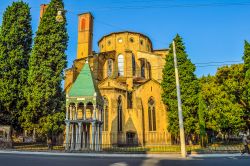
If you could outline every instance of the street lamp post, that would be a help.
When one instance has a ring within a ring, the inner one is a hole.
[[[176,86],[177,93],[178,107],[179,124],[180,133],[181,149],[181,153],[182,157],[186,157],[186,153],[185,140],[184,130],[183,119],[181,101],[180,87],[179,80],[178,70],[177,61],[176,52],[175,43],[174,40],[172,44],[173,46],[174,62],[175,70]]]

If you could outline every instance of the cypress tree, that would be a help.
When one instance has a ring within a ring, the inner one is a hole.
[[[50,125],[46,125],[47,121],[51,121],[51,116],[55,116],[64,115],[63,105],[64,103],[64,95],[62,91],[61,83],[64,77],[63,72],[66,66],[66,56],[65,52],[67,47],[68,39],[68,35],[66,29],[66,21],[65,12],[62,13],[63,21],[61,22],[56,21],[56,17],[58,13],[58,9],[63,10],[64,6],[62,0],[51,0],[46,11],[40,21],[39,27],[34,40],[34,44],[31,55],[29,63],[28,86],[25,93],[28,101],[28,105],[27,109],[23,112],[22,116],[23,126],[26,130],[31,130],[35,127],[39,133],[47,136],[47,138],[51,136],[52,128],[61,128]],[[55,123],[60,126],[63,122],[63,121]]]
[[[182,106],[184,121],[184,127],[186,136],[190,136],[194,133],[198,133],[199,126],[198,123],[198,116],[197,112],[199,103],[198,97],[199,85],[198,81],[194,73],[195,69],[195,66],[188,57],[187,53],[186,53],[184,44],[181,37],[177,34],[174,39],[176,46],[177,61],[178,65],[179,73],[180,84],[181,94]],[[166,62],[163,71],[163,80],[161,84],[162,86],[163,92],[162,96],[163,102],[167,105],[168,109],[168,121],[169,123],[168,128],[171,134],[175,137],[179,135],[179,127],[178,110],[176,88],[175,72],[173,54],[173,48],[171,43],[169,53],[166,57]]]
[[[2,114],[7,116],[3,118],[5,120],[5,124],[13,125],[14,129],[19,129],[18,118],[21,112],[26,106],[26,101],[24,95],[24,90],[27,83],[28,63],[29,58],[31,49],[32,39],[31,17],[30,13],[30,9],[28,5],[22,1],[13,2],[11,6],[8,6],[3,15],[3,19],[2,23],[0,39],[0,92],[1,110]]]

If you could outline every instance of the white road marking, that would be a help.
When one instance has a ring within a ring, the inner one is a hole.
[[[122,162],[118,163],[114,163],[109,166],[128,166],[126,163]]]
[[[152,159],[148,159],[144,160],[141,166],[157,166],[158,162],[159,164],[159,159],[151,158]]]

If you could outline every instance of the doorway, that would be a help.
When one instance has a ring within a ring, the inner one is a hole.
[[[127,145],[131,146],[132,145],[137,145],[136,133],[134,132],[127,132],[126,135],[126,141]]]

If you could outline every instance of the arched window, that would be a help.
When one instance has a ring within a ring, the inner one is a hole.
[[[132,92],[127,92],[127,107],[128,109],[132,109],[133,107],[133,96]]]
[[[85,30],[85,26],[86,22],[85,19],[81,19],[80,31],[84,31]]]
[[[70,103],[69,108],[70,106],[69,110],[68,114],[69,112],[69,118],[70,120],[74,120],[75,116],[75,112],[74,107],[75,109],[75,103]]]
[[[83,120],[84,116],[84,103],[80,102],[78,105],[78,111],[81,111],[82,117]]]
[[[94,111],[93,103],[92,102],[88,102],[86,106],[86,111],[85,109],[86,113],[86,118],[88,119],[93,117],[93,109]]]
[[[104,118],[103,123],[104,121],[104,126],[103,131],[108,131],[108,127],[109,117],[109,103],[107,98],[104,98]]]
[[[148,102],[148,110],[149,126],[149,131],[156,131],[156,115],[155,106],[155,102],[152,97],[151,97]]]
[[[140,63],[141,61],[141,77],[145,78],[145,59],[141,59]]]
[[[113,70],[113,60],[112,59],[108,59],[107,62],[107,75],[108,77],[112,76]]]
[[[149,80],[150,78],[151,80],[151,65],[148,61],[147,63],[148,75]]]
[[[120,54],[118,57],[118,76],[124,76],[124,59],[123,55]]]
[[[137,75],[136,74],[136,64],[134,55],[132,53],[132,68],[133,76]]]
[[[120,95],[118,98],[118,104],[117,102],[118,106],[117,108],[118,118],[118,132],[121,132],[122,130],[122,98]]]

